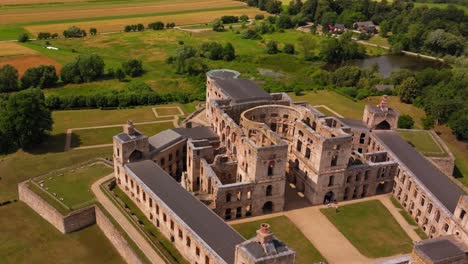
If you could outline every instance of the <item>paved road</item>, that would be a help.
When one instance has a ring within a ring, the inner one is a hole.
[[[162,259],[148,242],[141,234],[129,221],[124,215],[114,204],[102,191],[99,186],[104,182],[112,178],[114,174],[110,174],[94,183],[91,188],[93,192],[97,199],[115,220],[142,251],[151,262],[155,264],[160,264],[165,263]]]

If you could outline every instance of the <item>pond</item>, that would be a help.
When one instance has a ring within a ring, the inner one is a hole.
[[[339,64],[330,64],[326,66],[326,69],[332,70],[337,68],[341,66],[356,66],[360,68],[366,68],[370,67],[377,63],[379,72],[385,77],[389,77],[392,71],[400,69],[407,69],[413,71],[419,71],[430,67],[438,69],[447,66],[441,62],[411,56],[399,55],[382,55],[384,56],[373,57],[357,60],[352,60]]]

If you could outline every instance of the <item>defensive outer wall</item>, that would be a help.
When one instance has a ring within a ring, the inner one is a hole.
[[[28,181],[18,184],[19,200],[25,203],[43,218],[51,224],[63,234],[70,233],[82,229],[91,225],[96,224],[102,231],[126,262],[130,264],[139,264],[143,263],[122,235],[99,207],[94,205],[78,210],[74,211],[69,214],[64,216],[38,195],[28,188]]]

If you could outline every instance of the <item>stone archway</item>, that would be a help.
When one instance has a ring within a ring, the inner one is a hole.
[[[333,202],[334,198],[334,193],[331,191],[330,191],[325,194],[323,203],[325,204]]]
[[[266,202],[263,206],[262,209],[263,214],[268,214],[273,212],[274,205],[273,204],[271,201]]]
[[[383,121],[378,124],[377,125],[375,128],[375,129],[384,130],[390,130],[391,128],[390,124],[385,120]]]
[[[143,154],[142,152],[138,150],[134,150],[129,157],[129,162],[134,162],[139,160],[143,158]]]

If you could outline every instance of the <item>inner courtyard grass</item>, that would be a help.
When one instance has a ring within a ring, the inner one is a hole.
[[[160,107],[156,107],[155,109],[159,116],[172,115],[179,115],[180,113],[178,109],[173,107],[167,106],[158,106]]]
[[[399,130],[398,133],[402,137],[407,141],[419,152],[429,157],[444,157],[448,155],[444,150],[436,141],[429,131],[425,131],[403,130]]]
[[[171,121],[162,123],[149,124],[141,125],[136,125],[135,128],[137,129],[145,135],[149,137],[154,135],[160,132],[174,127],[173,124],[172,119]]]
[[[296,263],[301,264],[317,263],[322,261],[326,261],[324,257],[320,253],[313,245],[291,221],[285,216],[275,217],[251,222],[233,225],[233,228],[237,230],[244,238],[248,239],[253,238],[262,223],[268,223],[272,228],[272,232],[289,247],[295,251],[296,251]]]
[[[337,214],[334,208],[328,208],[320,210],[337,228],[362,254],[368,257],[373,258],[392,256],[392,255],[409,253],[412,249],[412,241],[381,202],[376,200],[342,206]]]
[[[42,190],[51,194],[55,193],[57,199],[63,198],[62,202],[70,208],[74,210],[89,205],[94,202],[94,196],[90,190],[92,183],[105,176],[111,173],[114,169],[101,163],[93,163],[84,166],[54,173],[45,175],[34,179],[34,181],[38,184],[42,182],[47,190]]]
[[[72,264],[77,263],[98,264],[105,263],[122,264],[126,263],[121,258],[118,253],[99,228],[95,225],[89,227],[66,235],[62,234],[25,204],[21,202],[17,202],[4,206],[0,207],[0,263],[5,264],[49,263]]]

